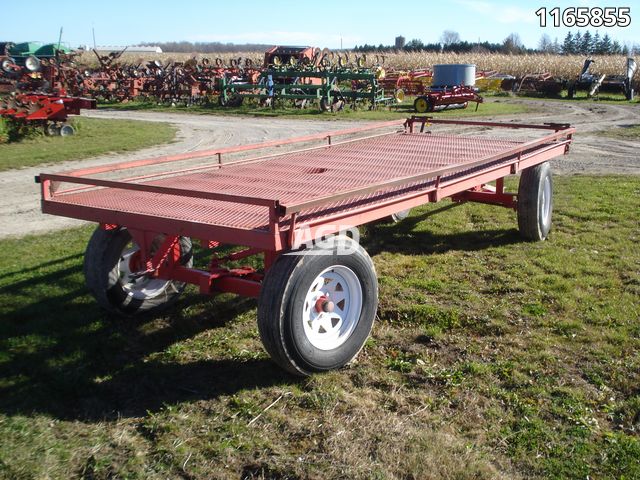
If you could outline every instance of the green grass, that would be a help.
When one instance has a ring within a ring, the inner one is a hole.
[[[124,120],[113,120],[86,118],[72,120],[77,130],[75,135],[70,137],[50,137],[43,134],[27,138],[19,142],[4,144],[0,144],[0,171],[23,167],[54,163],[70,160],[77,160],[107,153],[118,153],[136,150],[172,141],[175,136],[176,131],[175,127],[165,123]]]
[[[518,96],[533,98],[540,98],[545,100],[558,101],[562,101],[599,104],[597,103],[616,105],[633,104],[637,104],[640,100],[637,98],[631,101],[627,100],[624,94],[612,92],[603,92],[594,97],[589,97],[587,91],[577,91],[573,98],[569,98],[567,95],[567,91],[565,89],[560,96],[542,97],[539,95],[527,95],[523,94]]]
[[[82,274],[82,253],[92,229],[82,228],[49,235],[0,241],[4,253],[0,271],[0,477],[8,479],[37,478],[181,478],[518,479],[640,479],[640,332],[639,231],[640,176],[556,177],[554,226],[548,241],[529,244],[518,239],[513,210],[469,203],[451,208],[445,203],[416,209],[404,223],[368,227],[362,242],[374,259],[380,282],[379,317],[372,335],[353,367],[303,380],[290,377],[274,367],[262,349],[256,327],[256,302],[228,295],[206,299],[189,290],[174,309],[163,315],[138,319],[114,319],[100,311],[85,290]]]
[[[147,110],[167,112],[177,112],[203,114],[238,115],[249,115],[257,117],[279,117],[288,118],[338,120],[342,119],[365,120],[388,120],[404,118],[416,114],[413,108],[414,97],[408,97],[402,104],[370,110],[366,106],[353,110],[349,105],[339,112],[323,112],[315,105],[303,109],[295,108],[286,104],[277,104],[277,108],[265,107],[260,107],[252,101],[248,101],[240,107],[221,107],[214,103],[203,105],[184,106],[179,104],[174,107],[149,102],[131,101],[133,102],[100,105],[99,108],[123,110]],[[502,98],[488,98],[476,111],[475,104],[470,103],[469,108],[428,113],[437,117],[457,117],[502,115],[526,113],[532,110],[529,106],[510,103]]]
[[[601,134],[609,137],[618,138],[624,140],[634,140],[636,141],[640,139],[640,124],[629,124],[615,127],[610,129],[604,130]]]

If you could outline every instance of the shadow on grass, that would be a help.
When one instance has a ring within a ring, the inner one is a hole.
[[[165,404],[214,398],[246,389],[293,383],[296,379],[285,374],[267,359],[238,360],[229,358],[181,363],[152,356],[205,330],[224,328],[240,314],[255,307],[255,300],[227,296],[214,299],[189,293],[175,306],[161,316],[148,316],[137,319],[112,319],[99,309],[85,289],[81,263],[72,254],[72,266],[52,262],[41,273],[34,269],[28,281],[22,280],[7,284],[1,291],[4,298],[11,298],[13,308],[6,309],[0,325],[0,411],[9,415],[30,415],[37,411],[59,419],[93,421],[121,417],[138,417],[160,409]]]
[[[61,419],[96,421],[110,418],[143,416],[167,404],[210,399],[247,389],[294,384],[298,380],[284,373],[269,360],[252,356],[239,358],[219,353],[215,359],[184,362],[174,361],[168,350],[183,347],[180,343],[205,331],[226,328],[240,315],[255,308],[256,300],[227,295],[212,298],[189,292],[170,310],[160,315],[129,319],[111,318],[100,309],[86,290],[82,273],[82,256],[71,251],[69,255],[28,270],[29,276],[25,279],[24,271],[7,272],[1,278],[0,300],[3,318],[0,324],[0,411],[8,415],[42,413]],[[437,210],[410,217],[397,224],[372,226],[362,245],[373,255],[384,250],[419,255],[454,250],[478,250],[522,241],[515,230],[489,230],[444,234],[414,230],[416,225],[431,215],[455,207],[452,203]],[[196,263],[205,263],[205,258],[196,251]]]
[[[451,203],[419,215],[413,215],[395,224],[391,223],[381,223],[369,227],[367,234],[362,241],[363,246],[372,257],[383,251],[416,255],[443,253],[454,250],[465,251],[476,251],[495,247],[525,242],[516,229],[473,230],[448,234],[440,234],[429,231],[416,231],[415,227],[421,222],[432,216],[454,208],[461,204]]]

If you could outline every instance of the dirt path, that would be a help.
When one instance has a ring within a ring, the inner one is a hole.
[[[356,126],[350,121],[303,120],[271,118],[231,117],[150,112],[100,111],[86,112],[86,116],[97,118],[130,119],[172,123],[178,127],[178,134],[176,143],[150,148],[128,154],[104,155],[86,160],[67,162],[50,166],[45,165],[0,173],[0,187],[4,193],[0,199],[0,215],[3,220],[0,226],[0,238],[52,231],[80,224],[77,220],[40,214],[40,196],[38,186],[33,182],[34,176],[44,171],[61,171],[108,163],[227,146],[252,143]],[[496,120],[534,123],[549,122],[566,122],[576,126],[578,131],[570,154],[554,164],[554,171],[561,174],[592,173],[640,174],[640,138],[634,141],[605,137],[598,133],[611,128],[640,124],[640,106],[551,101],[505,99],[500,101],[518,102],[535,105],[537,112],[528,114],[502,116]]]

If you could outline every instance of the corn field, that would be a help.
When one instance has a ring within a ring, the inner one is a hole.
[[[467,53],[461,54],[449,53],[415,52],[381,54],[366,54],[367,64],[372,66],[384,60],[384,67],[388,69],[405,70],[431,67],[435,64],[445,63],[475,63],[478,71],[487,70],[517,76],[533,73],[549,72],[556,77],[568,79],[576,76],[582,67],[585,57],[580,55],[556,55],[542,54],[514,55],[483,53]],[[152,60],[159,60],[162,64],[172,61],[184,61],[193,57],[200,59],[206,57],[212,59],[221,58],[227,65],[231,59],[244,58],[252,59],[254,65],[261,65],[264,58],[264,52],[245,52],[220,54],[194,55],[181,53],[143,54],[125,52],[117,61],[123,63],[140,63]],[[619,55],[593,56],[595,63],[591,68],[593,72],[616,75],[624,74],[626,70],[626,57]],[[93,52],[85,52],[78,59],[78,63],[89,66],[97,66],[97,60]],[[356,53],[348,52],[351,61],[355,61]]]

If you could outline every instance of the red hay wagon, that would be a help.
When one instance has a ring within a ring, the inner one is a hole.
[[[427,117],[413,117],[404,122],[384,122],[361,128],[308,136],[290,140],[141,160],[59,174],[41,174],[36,180],[41,183],[43,212],[100,223],[86,249],[84,268],[87,285],[103,308],[127,316],[161,308],[173,303],[188,283],[197,285],[202,293],[230,292],[258,298],[258,326],[264,346],[274,360],[286,370],[300,376],[341,367],[353,360],[370,334],[378,303],[377,280],[372,260],[355,239],[343,233],[360,225],[392,216],[397,219],[413,207],[451,197],[455,202],[470,201],[501,205],[516,210],[520,234],[528,240],[545,240],[551,226],[552,182],[548,160],[567,153],[575,130],[567,124],[531,125],[431,119]],[[424,132],[429,124],[536,130],[535,139],[519,140]],[[208,269],[193,268],[192,238],[213,253]],[[232,268],[227,264],[255,255],[264,256],[264,269]],[[232,154],[247,154],[274,147],[299,149],[224,162]],[[504,192],[504,177],[521,172],[518,193]],[[222,244],[245,247],[223,257],[217,254]],[[197,160],[198,166],[175,168],[184,160]],[[174,167],[168,171],[148,172],[159,165]],[[130,176],[117,180],[111,178],[128,172]],[[134,169],[145,169],[143,175],[133,175]]]

